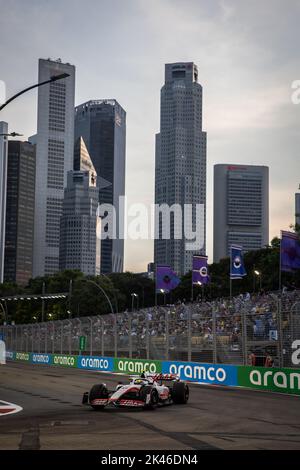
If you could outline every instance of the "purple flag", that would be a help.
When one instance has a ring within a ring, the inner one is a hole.
[[[281,271],[286,271],[291,272],[294,270],[300,269],[300,243],[299,236],[295,233],[291,232],[283,231],[281,233]]]
[[[162,290],[165,292],[169,292],[177,287],[178,285],[181,281],[180,280],[174,271],[168,266],[157,266],[156,273],[156,291],[158,292]]]
[[[207,256],[194,255],[193,258],[192,280],[192,283],[201,285],[209,283],[209,279],[207,263]]]

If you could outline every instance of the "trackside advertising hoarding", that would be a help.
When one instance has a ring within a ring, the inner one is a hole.
[[[15,360],[19,361],[23,361],[30,362],[31,356],[31,354],[30,353],[22,352],[16,352],[15,355]]]
[[[6,351],[6,359],[11,360],[24,361],[33,364],[43,364],[67,367],[73,367],[81,369],[102,371],[138,375],[145,371],[152,374],[161,373],[167,373],[178,374],[182,380],[203,384],[217,385],[248,388],[296,395],[300,396],[300,368],[296,369],[278,368],[271,368],[229,365],[172,361],[166,361],[139,359],[105,357],[97,356],[82,356],[54,354],[33,353]]]
[[[53,359],[52,354],[35,353],[31,353],[31,357],[30,361],[31,363],[46,364],[50,365],[53,363]]]
[[[300,369],[274,368],[255,367],[239,366],[238,368],[238,385],[242,387],[252,388],[269,391],[291,394],[300,395]]]
[[[162,362],[155,360],[132,359],[122,358],[114,358],[114,371],[127,374],[140,374],[143,372],[153,373],[153,374],[162,372]]]
[[[78,356],[70,355],[52,355],[53,359],[53,365],[56,365],[66,367],[77,367]]]
[[[77,367],[81,369],[97,370],[102,371],[106,371],[113,372],[114,370],[114,359],[109,357],[91,356],[79,356],[78,358],[78,362]]]
[[[15,360],[15,355],[16,353],[12,351],[7,351],[6,349],[6,359],[11,360]]]
[[[237,380],[237,367],[219,364],[207,364],[170,361],[162,361],[162,372],[165,373],[175,374],[179,375],[181,380],[183,380],[200,383],[217,385],[236,386],[238,385]]]

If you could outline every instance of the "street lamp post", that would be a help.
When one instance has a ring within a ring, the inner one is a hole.
[[[83,278],[81,279],[77,279],[77,281],[89,282],[95,286],[102,292],[106,299],[109,304],[111,311],[111,313],[115,313],[112,306],[111,302],[107,294],[103,288],[98,284],[92,280]]]
[[[30,90],[47,84],[50,83],[66,78],[71,75],[67,73],[62,73],[62,74],[51,76],[50,79],[43,82],[38,83],[27,88],[21,91],[14,95],[10,98],[3,104],[0,107],[0,111],[4,109],[8,104],[23,94]]]
[[[262,273],[259,271],[255,269],[254,272],[254,293],[255,291],[255,285],[256,275],[259,279],[260,291],[262,288]]]
[[[132,302],[131,309],[132,313],[134,309],[134,298],[138,298],[138,294],[134,293],[131,293]]]

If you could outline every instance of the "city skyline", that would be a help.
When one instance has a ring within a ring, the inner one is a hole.
[[[205,130],[208,134],[208,185],[207,189],[208,209],[207,227],[208,253],[212,260],[212,168],[215,163],[240,163],[266,165],[270,167],[270,238],[279,234],[280,229],[286,229],[294,220],[294,193],[298,186],[297,161],[299,142],[298,126],[300,107],[291,103],[291,83],[298,78],[299,59],[289,46],[296,40],[294,25],[300,8],[294,1],[288,10],[276,2],[276,8],[271,9],[261,5],[259,18],[253,16],[254,11],[229,1],[217,2],[214,7],[200,2],[189,2],[195,9],[187,11],[175,0],[168,20],[176,32],[186,33],[181,43],[173,45],[163,34],[166,24],[157,19],[139,2],[132,2],[137,8],[133,19],[127,23],[126,29],[142,20],[138,32],[140,43],[130,37],[123,44],[113,38],[104,71],[99,69],[93,58],[95,32],[92,33],[90,54],[81,48],[69,26],[67,30],[71,40],[62,47],[62,42],[54,37],[56,16],[44,2],[42,11],[36,6],[36,2],[27,2],[26,8],[17,0],[8,9],[3,5],[4,19],[9,15],[10,29],[16,20],[13,16],[16,8],[24,20],[21,27],[28,40],[22,66],[22,78],[16,71],[19,64],[4,52],[0,78],[6,82],[8,97],[36,79],[36,62],[39,57],[59,57],[76,65],[78,78],[76,104],[99,97],[115,97],[127,111],[128,147],[126,192],[130,202],[134,202],[138,193],[139,200],[150,204],[154,197],[154,135],[159,131],[159,91],[163,78],[163,63],[193,60],[199,67],[199,80],[205,90],[204,109]],[[36,94],[32,93],[12,104],[1,115],[1,119],[9,122],[9,128],[28,136],[35,132]],[[153,241],[146,242],[126,241],[125,269],[144,271],[148,261],[152,261]],[[26,21],[28,10],[33,19],[45,14],[51,27],[51,41],[46,31],[43,40],[36,44]],[[5,21],[1,21],[1,48],[7,44],[6,36],[15,41],[7,32]],[[156,11],[166,12],[170,3],[156,2]],[[73,20],[80,17],[80,4],[74,1],[77,7],[70,13]],[[107,4],[104,14],[107,21],[116,13]],[[126,14],[121,3],[118,2],[120,16],[132,13],[132,6]],[[118,16],[113,28],[121,27]],[[279,20],[281,28],[272,28]],[[282,60],[281,51],[289,51]],[[124,54],[125,45],[129,53]],[[280,21],[284,17],[290,21]],[[196,36],[198,45],[194,45]]]

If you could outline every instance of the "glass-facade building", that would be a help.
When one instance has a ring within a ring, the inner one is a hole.
[[[8,142],[6,134],[8,133],[8,125],[5,121],[0,121],[0,283],[4,282],[3,281],[4,275],[4,263],[5,241],[5,234],[6,212],[6,196],[7,174],[7,162]]]
[[[119,232],[119,217],[123,218],[123,203],[121,200],[121,207],[119,198],[125,195],[125,170],[126,148],[126,113],[116,100],[92,100],[80,105],[75,108],[75,141],[82,137],[97,173],[97,177],[99,192],[99,203],[102,204],[106,203],[114,206],[116,210],[116,239],[107,238],[101,240],[101,273],[123,272],[124,248],[124,240]],[[104,217],[102,221],[103,230],[105,231],[107,222]],[[75,163],[75,170],[79,170],[78,169]]]
[[[165,64],[165,83],[161,90],[160,131],[156,136],[155,167],[155,203],[160,206],[165,203],[170,207],[176,204],[181,208],[182,220],[177,215],[177,220],[171,213],[170,222],[170,237],[163,238],[163,220],[161,216],[156,222],[156,231],[159,238],[154,239],[154,260],[156,265],[170,265],[180,276],[192,269],[193,254],[205,254],[206,246],[206,134],[202,129],[202,87],[198,82],[198,68],[193,62],[187,63]],[[186,227],[192,232],[197,232],[202,241],[199,245],[192,248],[187,236]],[[196,208],[202,206],[202,220],[196,220]],[[185,210],[187,204],[192,209],[191,216]]]
[[[67,183],[67,172],[73,170],[74,142],[74,104],[75,82],[75,67],[67,63],[62,63],[61,60],[39,59],[39,82],[46,81],[52,76],[66,73],[70,75],[66,78],[38,88],[38,111],[37,134],[34,139],[37,145],[36,152],[36,185],[34,241],[33,277],[53,274],[59,270],[60,221],[64,195],[64,189]]]
[[[8,150],[7,187],[6,210],[5,256],[4,269],[4,280],[8,282],[14,282],[20,285],[26,285],[32,277],[34,226],[35,188],[36,147],[28,142],[14,141],[9,141]]]
[[[230,250],[230,246],[235,244],[243,246],[244,252],[260,249],[269,243],[269,169],[265,166],[222,164],[214,165],[214,262],[217,262],[221,259],[229,256]]]

